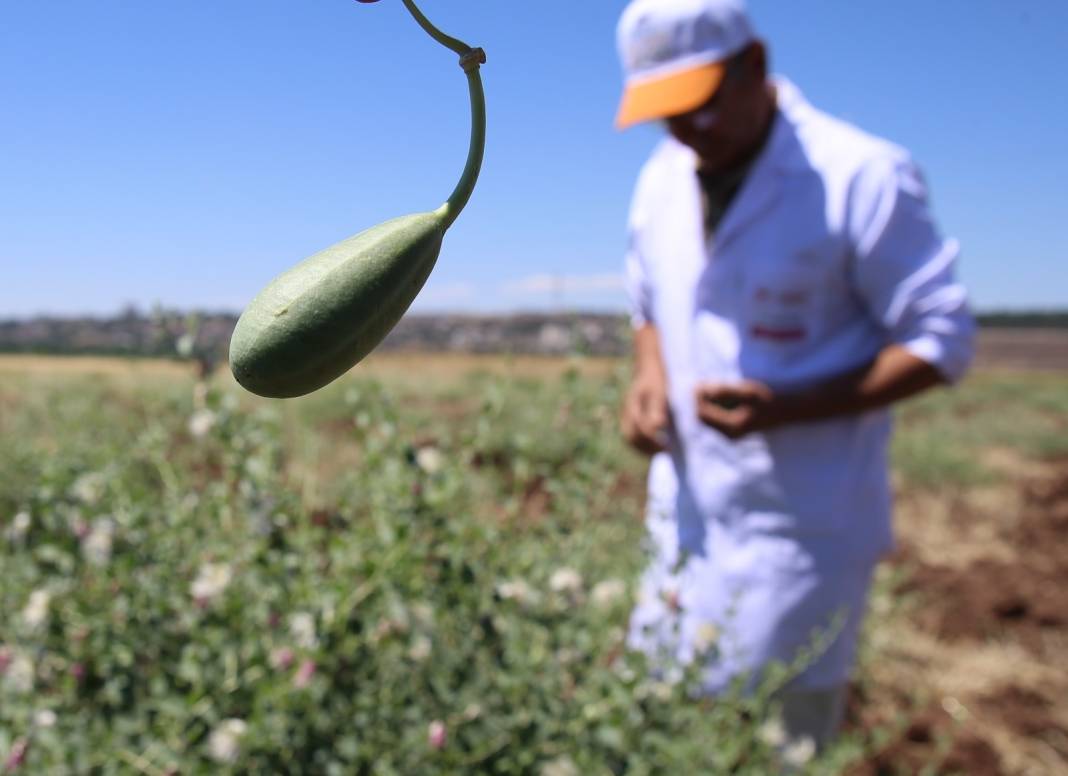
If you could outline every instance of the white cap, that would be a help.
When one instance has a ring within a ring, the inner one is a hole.
[[[711,98],[723,79],[726,60],[743,49],[756,38],[743,0],[633,0],[623,12],[618,26],[617,41],[625,79],[624,91],[615,125],[622,128],[647,120],[663,118],[693,110]]]

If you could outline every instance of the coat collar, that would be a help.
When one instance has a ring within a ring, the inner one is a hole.
[[[754,162],[741,188],[720,223],[714,238],[716,249],[721,250],[749,224],[773,206],[783,192],[783,177],[809,168],[797,131],[797,118],[808,106],[797,87],[785,79],[777,77],[773,79],[777,92],[777,105],[773,128],[765,146]],[[696,170],[697,156],[690,148],[677,144],[685,155],[687,169]],[[694,196],[699,197],[696,175],[691,175],[688,184],[693,187]]]

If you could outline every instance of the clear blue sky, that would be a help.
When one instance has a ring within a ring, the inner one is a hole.
[[[321,248],[385,219],[436,206],[449,194],[464,163],[468,133],[467,86],[453,55],[426,37],[396,0],[366,6],[349,0],[4,0],[0,25],[0,318],[38,313],[112,312],[127,304],[238,310],[275,274]],[[938,220],[964,245],[962,272],[977,307],[1068,306],[1068,99],[1068,3],[1063,0],[789,0],[751,0],[752,15],[771,48],[774,70],[792,78],[815,104],[910,148],[929,176]],[[416,309],[503,310],[555,307],[623,308],[618,279],[626,210],[636,170],[658,137],[658,129],[643,127],[620,134],[610,128],[620,85],[613,30],[624,0],[423,0],[422,8],[443,30],[485,49],[489,132],[483,177],[467,210],[446,236],[444,251]]]

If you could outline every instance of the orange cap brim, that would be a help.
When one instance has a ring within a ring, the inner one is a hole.
[[[688,112],[702,105],[711,98],[722,82],[726,69],[724,63],[716,62],[660,77],[637,81],[626,86],[615,122],[616,129],[623,129],[641,122],[663,118]]]

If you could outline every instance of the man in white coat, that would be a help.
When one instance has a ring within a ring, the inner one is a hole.
[[[888,450],[891,403],[962,377],[972,357],[974,326],[963,288],[953,276],[959,246],[940,235],[930,214],[924,179],[906,151],[819,111],[786,79],[768,76],[766,46],[756,37],[742,0],[633,0],[619,21],[618,42],[626,81],[616,125],[659,120],[668,131],[641,171],[630,212],[626,273],[634,326],[635,374],[623,411],[622,430],[631,445],[658,454],[650,475],[650,515],[658,548],[631,621],[630,643],[652,654],[705,661],[707,690],[718,693],[739,677],[752,677],[772,661],[790,662],[821,632],[827,641],[783,696],[786,733],[822,745],[838,726],[873,567],[892,545]]]

